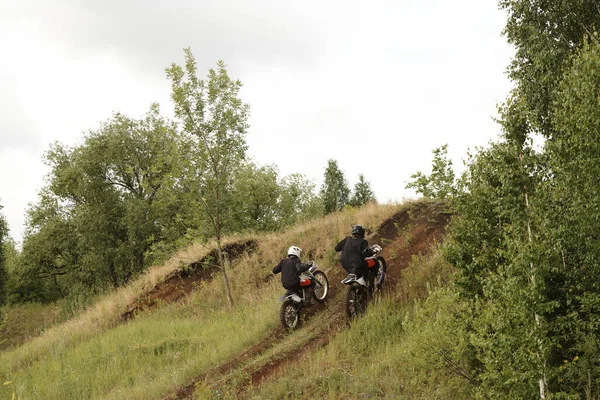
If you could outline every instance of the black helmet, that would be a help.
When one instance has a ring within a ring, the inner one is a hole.
[[[365,229],[360,225],[357,224],[352,226],[352,235],[354,236],[358,236],[362,238],[364,238],[365,233]]]

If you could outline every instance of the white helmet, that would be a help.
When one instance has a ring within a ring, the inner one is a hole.
[[[301,252],[303,250],[296,246],[290,246],[287,253],[288,256],[293,255],[299,258],[300,258]]]

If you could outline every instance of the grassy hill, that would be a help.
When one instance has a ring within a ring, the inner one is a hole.
[[[284,231],[260,236],[246,235],[225,239],[231,261],[229,274],[235,306],[229,307],[223,293],[220,277],[211,266],[211,247],[197,244],[181,250],[163,265],[155,267],[131,285],[101,299],[79,316],[46,329],[41,335],[0,353],[1,398],[89,399],[240,398],[468,398],[470,391],[469,380],[456,358],[443,352],[456,350],[457,345],[452,334],[452,310],[458,303],[451,292],[444,289],[452,279],[452,268],[444,262],[439,245],[449,218],[440,204],[419,201],[397,205],[369,205],[360,209],[351,209],[293,227]],[[385,299],[371,306],[366,316],[351,323],[345,317],[342,306],[343,286],[340,282],[344,275],[333,247],[356,221],[368,228],[368,241],[381,244],[389,265]],[[272,276],[271,270],[291,244],[299,246],[328,274],[331,287],[330,298],[326,303],[315,307],[298,331],[288,334],[279,325],[277,300],[283,291],[278,278]]]

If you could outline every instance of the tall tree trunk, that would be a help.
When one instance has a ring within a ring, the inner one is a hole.
[[[224,283],[225,287],[226,294],[229,306],[233,306],[233,300],[231,294],[229,283],[226,270],[220,241],[220,237],[217,237],[217,252],[219,264],[221,270]]]
[[[546,362],[544,359],[543,366],[544,364],[542,375],[539,380],[539,385],[540,399],[546,399],[546,385],[547,387],[545,370],[546,366]],[[530,261],[531,278],[532,286],[533,290],[536,290],[536,277],[535,275],[533,261]],[[528,241],[531,246],[532,242],[531,222],[528,217],[527,223],[527,227]],[[530,207],[528,196],[528,189],[525,185],[523,189],[524,190],[525,204],[526,209],[529,209]],[[541,324],[540,318],[539,314],[535,313],[535,323],[538,328]],[[523,168],[523,155],[522,150],[519,153],[519,157],[520,167]]]

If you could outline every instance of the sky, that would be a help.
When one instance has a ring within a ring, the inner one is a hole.
[[[0,204],[13,238],[21,242],[28,204],[35,202],[49,172],[42,155],[55,140],[71,147],[81,143],[86,132],[93,131],[117,111],[140,119],[154,102],[158,102],[165,117],[174,115],[165,70],[172,62],[183,64],[183,49],[190,46],[198,64],[199,75],[203,76],[221,60],[226,62],[229,75],[243,83],[240,96],[251,108],[247,138],[249,156],[260,164],[276,164],[281,174],[302,173],[320,187],[328,159],[335,159],[352,189],[362,172],[380,202],[401,201],[416,195],[404,187],[416,171],[430,172],[433,149],[448,143],[450,157],[457,171],[461,171],[468,151],[498,138],[497,105],[505,99],[512,85],[505,72],[514,51],[501,34],[507,18],[494,1],[470,0],[384,0],[352,1],[306,0],[300,1],[264,0],[253,2],[238,0],[0,0]]]

